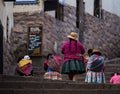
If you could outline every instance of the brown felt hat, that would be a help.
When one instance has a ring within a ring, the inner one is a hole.
[[[66,36],[71,39],[78,40],[78,38],[77,33],[73,32],[71,32],[70,35]]]

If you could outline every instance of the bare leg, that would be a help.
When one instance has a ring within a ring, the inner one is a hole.
[[[78,74],[74,74],[73,79],[71,80],[76,81],[78,77]]]
[[[78,74],[77,74],[71,73],[73,74],[69,74],[69,80],[71,80],[76,81],[78,76]]]

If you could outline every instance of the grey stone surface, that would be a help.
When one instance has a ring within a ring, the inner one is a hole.
[[[46,13],[42,12],[41,13],[37,12],[30,12],[14,13],[14,27],[11,34],[10,41],[8,42],[4,42],[4,47],[7,49],[4,49],[4,74],[9,74],[13,75],[14,73],[15,66],[18,58],[27,54],[28,34],[28,29],[29,25],[38,25],[42,24],[43,25],[42,38],[42,56],[46,56],[47,54],[51,52],[55,52],[59,55],[61,55],[61,46],[63,42],[67,40],[67,35],[72,31],[76,31],[77,33],[81,33],[80,32],[78,28],[76,28],[76,11],[74,7],[69,6],[65,6],[64,9],[64,21],[62,21],[58,20],[53,17],[52,17]],[[84,28],[83,36],[84,40],[83,43],[86,49],[86,51],[91,48],[97,48],[101,50],[105,59],[111,59],[115,58],[120,57],[120,42],[120,17],[119,17],[104,10],[103,11],[103,19],[100,19],[90,15],[87,13],[85,13],[85,17]],[[56,42],[57,44],[57,45],[56,49],[54,48]],[[40,62],[43,64],[44,61],[42,59],[42,63],[41,61],[37,61]],[[40,58],[42,57],[37,57]],[[11,67],[14,66],[13,68]]]

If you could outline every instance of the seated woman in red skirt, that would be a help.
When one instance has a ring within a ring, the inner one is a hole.
[[[44,75],[44,79],[58,80],[62,80],[62,77],[60,73],[61,62],[61,58],[59,56],[55,55],[54,55],[50,53],[50,54],[47,55],[47,58],[44,64],[44,70],[46,71]]]

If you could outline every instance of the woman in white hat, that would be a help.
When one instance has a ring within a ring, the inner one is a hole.
[[[21,59],[18,63],[17,72],[22,76],[29,76],[33,75],[32,62],[32,61],[28,55],[25,55],[23,59]]]
[[[85,68],[83,55],[85,52],[85,50],[82,44],[80,44],[82,43],[78,41],[78,38],[77,33],[73,32],[71,32],[70,35],[66,36],[70,39],[64,43],[63,42],[62,49],[62,54],[64,54],[64,61],[61,72],[63,74],[68,74],[69,80],[71,80],[76,81],[77,79],[77,75],[80,74],[85,73]]]

